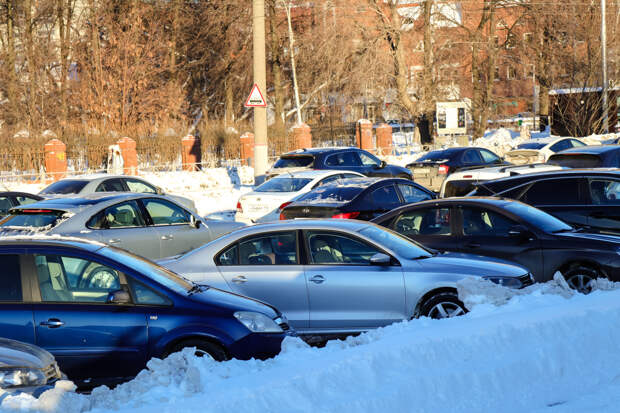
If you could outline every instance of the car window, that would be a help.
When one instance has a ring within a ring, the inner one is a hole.
[[[354,178],[360,178],[360,175],[353,174],[349,173],[345,173],[341,176],[345,179]]]
[[[239,261],[238,260],[238,246],[235,242],[235,244],[228,248],[224,251],[217,257],[215,261],[217,265],[223,266],[238,265]]]
[[[262,234],[249,238],[239,242],[239,261],[240,265],[291,265],[298,264],[296,233],[295,231],[276,233]],[[233,257],[228,254],[227,258]]]
[[[341,179],[341,175],[339,174],[330,176],[324,178],[317,183],[314,187],[315,188],[319,186],[324,185],[331,182]]]
[[[135,200],[126,202],[111,206],[94,216],[87,222],[86,227],[93,229],[104,229],[121,228],[144,227],[145,223]]]
[[[277,176],[265,182],[254,189],[255,192],[296,192],[300,190],[310,183],[312,179],[306,178],[296,178],[288,176]]]
[[[620,205],[620,181],[605,179],[589,179],[589,185],[592,202],[595,205]]]
[[[520,201],[536,206],[549,205],[573,205],[580,204],[581,197],[579,193],[580,187],[578,177],[571,179],[553,179],[536,182],[521,196]]]
[[[142,283],[137,281],[130,277],[126,278],[135,298],[135,303],[145,305],[162,305],[166,306],[172,304],[170,300],[153,290],[149,287]]]
[[[13,212],[7,218],[0,222],[0,226],[6,228],[27,228],[42,231],[51,229],[63,220],[64,211],[59,211],[38,209],[34,210],[24,209],[13,210]]]
[[[508,236],[509,229],[517,223],[495,212],[479,208],[474,208],[464,207],[462,208],[463,226],[463,231],[464,235],[487,236]]]
[[[553,145],[549,148],[552,152],[558,152],[572,147],[572,145],[569,140],[565,139],[560,141],[559,141]]]
[[[80,180],[65,179],[56,182],[43,189],[40,193],[43,194],[74,194],[78,193],[87,185],[88,181],[86,180]]]
[[[392,229],[401,234],[410,237],[417,235],[451,235],[451,229],[450,218],[451,212],[450,208],[426,208],[405,212],[396,218],[392,225]]]
[[[122,183],[121,179],[116,178],[114,179],[110,179],[106,180],[99,184],[97,188],[96,187],[96,192],[125,192],[126,190]]]
[[[281,157],[277,160],[273,166],[273,168],[279,168],[300,167],[304,167],[311,166],[314,160],[313,156],[306,155],[306,156],[286,156]]]
[[[14,198],[16,199],[16,200],[19,205],[26,205],[31,204],[35,202],[36,202],[40,201],[37,199],[25,196],[18,196]]]
[[[377,206],[384,206],[386,207],[400,205],[401,203],[399,196],[394,185],[387,185],[377,189],[372,192],[372,198],[374,202]]]
[[[377,166],[381,165],[381,161],[377,158],[369,154],[367,154],[363,152],[358,152],[362,165],[367,166]]]
[[[352,151],[342,152],[330,155],[326,158],[325,163],[326,165],[331,166],[350,167],[357,166],[361,166],[361,162],[359,158],[356,153]]]
[[[480,155],[477,150],[472,149],[465,151],[465,152],[462,158],[462,162],[466,164],[477,164],[482,163],[482,159]]]
[[[595,168],[602,167],[604,163],[602,159],[598,155],[592,154],[577,154],[564,153],[560,154],[555,154],[551,156],[547,162],[547,164],[556,165],[571,168]]]
[[[370,265],[370,259],[374,254],[382,252],[375,247],[363,241],[346,236],[327,232],[309,231],[306,234],[307,244],[309,248],[310,261],[314,264],[341,264]]]
[[[125,182],[130,192],[143,193],[147,193],[156,194],[158,190],[153,186],[147,183],[140,180],[129,178],[125,178]]]
[[[151,218],[154,225],[169,225],[186,224],[190,222],[190,213],[179,206],[167,201],[158,199],[143,199],[142,201]]]
[[[405,203],[411,203],[418,202],[424,200],[431,199],[431,196],[427,193],[412,185],[404,184],[397,184],[398,187],[404,199]]]
[[[6,215],[8,214],[8,210],[14,206],[9,198],[10,197],[0,197],[0,215]]]
[[[572,147],[579,147],[586,146],[586,144],[576,139],[570,139],[570,140]]]
[[[495,163],[501,161],[499,157],[490,151],[489,151],[485,149],[480,149],[479,152],[482,158],[484,163]]]
[[[42,302],[47,302],[106,303],[109,293],[122,289],[122,281],[120,272],[108,266],[92,261],[80,258],[55,255],[43,255],[35,254],[35,263]]]
[[[2,254],[0,257],[0,265],[3,270],[0,279],[0,302],[17,302],[22,301],[22,296],[21,273],[20,268],[19,255],[9,254]]]

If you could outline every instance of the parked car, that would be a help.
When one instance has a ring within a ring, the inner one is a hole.
[[[590,280],[604,277],[614,281],[620,281],[620,237],[583,233],[541,210],[517,201],[499,198],[474,197],[470,198],[450,198],[423,202],[399,208],[373,220],[377,224],[387,227],[428,247],[443,251],[470,253],[513,261],[529,269],[537,282],[544,282],[552,279],[558,270],[575,289],[586,292],[591,288]]]
[[[118,175],[97,174],[95,175],[84,175],[60,180],[51,184],[38,193],[47,198],[56,196],[79,195],[83,195],[100,192],[128,192],[163,195],[168,196],[185,207],[195,212],[196,209],[194,201],[188,198],[176,195],[165,193],[163,189],[150,183],[143,179],[134,176]]]
[[[352,147],[331,147],[329,148],[315,148],[303,149],[283,154],[266,173],[268,179],[283,173],[312,169],[325,170],[354,171],[360,173],[366,176],[389,177],[399,177],[407,179],[413,179],[411,173],[408,169],[394,165],[389,165],[372,154],[364,150]]]
[[[0,192],[0,217],[6,216],[10,208],[21,205],[26,205],[45,199],[39,195],[21,192],[14,192],[10,191],[8,192]]]
[[[542,138],[529,140],[518,145],[516,149],[510,151],[505,154],[506,161],[518,165],[538,163],[544,163],[553,154],[571,148],[579,148],[587,145],[580,140],[573,138],[565,138],[551,137],[549,138]]]
[[[518,200],[536,207],[551,214],[575,227],[583,228],[589,231],[620,234],[620,172],[616,169],[569,169],[564,170],[544,172],[489,181],[477,186],[475,190],[469,193],[473,196],[499,196]]]
[[[568,149],[550,156],[547,163],[552,165],[556,165],[573,168],[616,168],[620,167],[620,145],[592,145],[581,147]]]
[[[280,219],[307,218],[337,218],[369,220],[401,205],[435,198],[435,194],[422,186],[408,180],[396,178],[351,178],[323,185],[297,198],[291,203],[283,208],[280,213]]]
[[[0,238],[0,264],[4,270],[0,282],[0,323],[4,337],[38,345],[53,354],[62,370],[79,386],[115,383],[136,375],[152,357],[162,358],[185,347],[195,347],[198,354],[208,355],[216,360],[262,358],[272,357],[280,351],[280,344],[289,329],[287,322],[275,308],[254,300],[210,287],[196,284],[133,254],[96,242],[47,237],[35,238]]]
[[[30,394],[37,397],[47,390],[53,388],[55,382],[64,377],[52,354],[45,350],[34,345],[0,337],[0,401],[4,394],[15,395],[21,393]],[[6,335],[5,330],[1,334]]]
[[[258,186],[252,191],[241,196],[237,204],[236,221],[247,222],[266,222],[278,220],[281,210],[293,200],[306,193],[318,187],[337,180],[365,176],[356,172],[321,170],[313,170],[282,174],[271,179]]]
[[[522,267],[502,262],[461,254],[437,254],[393,232],[370,223],[354,220],[302,220],[298,221],[282,221],[246,227],[227,235],[181,257],[161,260],[160,264],[196,282],[204,283],[269,302],[281,310],[297,333],[304,336],[317,336],[344,335],[364,331],[420,316],[440,318],[462,315],[466,310],[456,293],[455,286],[457,281],[471,276],[484,278],[518,288],[532,283],[529,272]]]
[[[60,198],[44,200],[36,203],[11,209],[10,216],[0,223],[0,234],[7,235],[29,233],[40,233],[80,237],[105,242],[130,251],[146,258],[153,259],[179,254],[197,247],[227,232],[245,225],[241,223],[204,219],[170,199],[159,195],[124,193],[95,193],[76,198]]]
[[[407,165],[407,168],[411,170],[414,181],[438,192],[445,177],[458,170],[491,166],[504,165],[508,164],[504,160],[494,153],[484,148],[470,147],[457,147],[428,152],[420,157],[414,162]]]

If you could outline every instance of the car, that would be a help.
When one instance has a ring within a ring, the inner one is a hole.
[[[0,217],[6,216],[10,208],[21,205],[26,205],[45,199],[39,195],[22,192],[17,192],[9,191],[7,192],[0,192]]]
[[[620,171],[616,169],[596,168],[598,169],[572,169],[534,173],[526,175],[509,177],[482,183],[468,194],[472,196],[498,196],[518,200],[543,210],[575,227],[582,228],[590,232],[602,232],[620,235]]]
[[[188,198],[176,195],[165,193],[162,188],[158,187],[139,177],[123,175],[94,174],[92,175],[85,175],[62,179],[51,184],[38,193],[47,198],[61,196],[83,195],[100,192],[128,192],[163,195],[167,196],[195,213],[196,209],[194,201]]]
[[[567,149],[550,156],[547,163],[552,165],[556,165],[573,168],[616,168],[620,167],[620,145],[589,145],[589,146]]]
[[[0,265],[4,268],[0,291],[0,324],[3,337],[40,346],[54,355],[62,371],[79,387],[91,387],[101,384],[114,384],[135,376],[152,357],[161,358],[187,347],[196,348],[196,354],[209,356],[216,360],[268,358],[278,354],[282,340],[292,331],[278,310],[257,300],[191,282],[149,261],[127,252],[98,242],[59,237],[9,237],[0,239]]]
[[[308,192],[320,186],[337,180],[365,176],[359,173],[350,171],[313,170],[282,174],[271,179],[258,186],[252,191],[241,196],[237,203],[236,221],[252,223],[273,221],[278,220],[281,209],[299,196]]]
[[[31,344],[0,337],[0,400],[6,395],[14,395],[25,393],[37,397],[45,391],[54,387],[55,382],[64,378],[63,374],[51,353],[41,348]]]
[[[105,242],[130,251],[149,259],[155,259],[182,253],[197,247],[227,232],[245,225],[242,223],[204,219],[165,196],[153,194],[118,193],[104,193],[100,192],[76,198],[57,198],[45,200],[25,206],[15,207],[9,211],[10,215],[0,222],[0,235],[11,235],[29,233],[38,233],[79,237]]]
[[[445,177],[458,170],[491,166],[508,165],[503,159],[488,149],[475,147],[457,147],[431,151],[421,156],[414,162],[407,165],[407,168],[412,171],[414,181],[419,183],[434,191],[438,191]]]
[[[316,148],[302,149],[283,154],[266,173],[268,179],[280,174],[290,172],[296,172],[309,169],[326,170],[355,171],[366,176],[389,177],[399,177],[407,179],[413,179],[411,173],[408,169],[394,165],[389,165],[372,154],[364,150],[352,147],[329,147],[327,148]]]
[[[567,138],[551,137],[545,138],[534,139],[521,143],[513,150],[507,152],[504,156],[507,162],[519,165],[537,163],[544,163],[553,154],[571,148],[579,148],[587,145],[580,140],[573,138]]]
[[[442,251],[459,252],[498,258],[517,263],[529,269],[538,283],[551,280],[558,271],[565,277],[569,285],[585,293],[591,288],[591,281],[597,278],[607,278],[613,281],[620,281],[620,237],[583,233],[544,211],[514,200],[490,197],[474,197],[460,198],[456,197],[422,202],[398,208],[371,221],[395,231],[428,247]]]
[[[297,198],[293,202],[281,209],[280,219],[309,218],[335,218],[369,220],[401,205],[435,198],[435,194],[422,186],[408,180],[396,178],[352,178],[336,181],[321,186]]]
[[[308,219],[260,224],[240,229],[180,257],[160,260],[160,264],[196,282],[203,283],[268,302],[282,311],[297,334],[307,339],[353,334],[420,316],[439,318],[461,315],[468,310],[458,298],[455,287],[458,281],[468,277],[481,277],[516,288],[532,284],[530,274],[522,267],[501,261],[460,254],[439,254],[382,227],[360,220],[340,220]]]

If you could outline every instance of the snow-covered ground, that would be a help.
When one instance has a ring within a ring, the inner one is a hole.
[[[286,339],[280,356],[266,361],[229,361],[221,363],[195,357],[190,350],[174,354],[164,360],[153,359],[135,379],[112,390],[102,387],[85,396],[66,391],[67,383],[43,394],[38,400],[26,395],[7,397],[0,404],[1,411],[96,412],[305,412],[510,412],[617,412],[620,399],[620,328],[620,286],[605,282],[597,290],[586,296],[567,290],[564,283],[552,282],[516,292],[484,281],[469,279],[459,286],[459,294],[472,310],[463,317],[442,320],[420,319],[400,323],[341,341],[329,342],[325,348],[310,348],[298,339]]]

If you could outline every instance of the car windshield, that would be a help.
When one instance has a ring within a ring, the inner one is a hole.
[[[43,189],[40,193],[43,194],[77,194],[87,185],[88,181],[84,180],[78,180],[66,179],[54,183]]]
[[[65,213],[64,211],[44,210],[40,209],[32,210],[25,210],[20,210],[12,211],[10,215],[0,222],[0,227],[7,229],[13,228],[17,228],[25,230],[31,229],[34,231],[40,231],[50,229],[57,225]]]
[[[103,247],[97,252],[104,256],[119,262],[130,268],[131,268],[170,289],[181,294],[187,293],[194,285],[189,281],[183,278],[177,274],[169,270],[157,265],[150,261],[128,252],[111,247]]]
[[[320,187],[308,193],[303,195],[296,200],[296,202],[311,203],[345,203],[351,201],[366,188],[363,186],[333,186],[328,186]]]
[[[433,254],[415,242],[389,229],[380,227],[373,225],[369,225],[358,232],[374,241],[377,245],[384,246],[389,249],[390,249],[403,258],[410,259],[414,259],[427,258],[433,256]]]
[[[431,161],[435,162],[444,161],[451,159],[457,152],[453,150],[441,150],[439,151],[432,151],[422,156],[416,160],[416,162]]]
[[[297,156],[283,156],[278,159],[273,166],[273,168],[280,168],[301,167],[306,167],[311,165],[314,160],[314,156],[301,156],[295,155]]]
[[[528,142],[530,143],[524,143],[517,146],[517,149],[530,149],[535,150],[542,149],[545,145],[546,147],[546,143],[532,142]]]
[[[567,224],[551,215],[541,210],[520,202],[508,202],[505,208],[509,211],[513,213],[532,225],[546,232],[552,233],[568,231],[572,231],[574,229]]]
[[[254,192],[296,192],[300,190],[313,180],[312,179],[304,178],[295,178],[286,176],[284,177],[276,177],[267,181],[255,188]]]
[[[572,168],[594,168],[603,166],[603,161],[599,156],[591,154],[556,154],[551,156],[547,162],[549,164]]]

